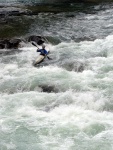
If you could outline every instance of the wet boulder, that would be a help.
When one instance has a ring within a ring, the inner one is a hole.
[[[13,39],[1,39],[0,42],[0,49],[5,49],[3,48],[10,49],[17,49],[22,41],[23,42],[25,43],[28,42],[34,42],[38,44],[38,45],[42,45],[45,41],[45,39],[43,37],[39,36],[29,36],[31,37],[27,37],[27,39],[17,39],[19,38],[15,39],[17,38]]]
[[[32,41],[37,43],[38,45],[42,45],[45,41],[43,37],[41,36],[37,36],[33,35],[33,36],[28,37],[28,42],[32,42]]]
[[[21,41],[21,39],[11,39],[8,43],[7,48],[18,48]]]
[[[5,49],[3,48],[10,49],[14,49],[18,48],[21,41],[21,39],[3,39],[5,40],[0,40],[0,49]]]
[[[0,43],[0,49],[4,49],[5,47],[6,46],[2,43]]]
[[[6,40],[0,40],[0,49],[4,49],[6,44]]]

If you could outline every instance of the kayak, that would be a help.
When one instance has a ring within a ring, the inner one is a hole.
[[[39,56],[36,61],[35,61],[33,65],[36,66],[38,64],[42,63],[46,57],[47,56],[40,55]]]

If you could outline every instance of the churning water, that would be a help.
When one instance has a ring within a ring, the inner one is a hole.
[[[74,14],[73,18],[67,17],[67,20],[64,15],[68,14],[54,14],[54,24],[51,20],[51,14],[40,14],[35,20],[28,32],[32,33],[36,32],[38,35],[39,28],[43,23],[45,16],[50,16],[45,20],[48,21],[50,26],[46,26],[47,21],[41,29],[42,33],[55,38],[58,37],[62,42],[56,45],[49,44],[47,45],[51,51],[50,56],[54,60],[46,60],[45,65],[38,68],[33,67],[32,63],[37,57],[36,49],[30,45],[26,45],[24,48],[20,48],[20,52],[11,54],[6,56],[4,53],[0,59],[0,150],[113,150],[113,27],[113,10],[109,8],[105,10],[101,10],[94,14]],[[85,34],[86,40],[80,41],[81,36]],[[43,89],[45,88],[51,88],[51,93]],[[38,23],[38,18],[40,21],[40,16],[43,21]],[[94,40],[88,40],[87,37],[91,39],[93,36]],[[79,40],[79,43],[76,39],[76,35]],[[61,17],[63,21],[61,23]],[[75,36],[75,39],[71,38]]]

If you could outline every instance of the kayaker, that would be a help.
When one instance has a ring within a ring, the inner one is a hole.
[[[38,47],[37,52],[40,52],[40,54],[36,61],[34,65],[40,64],[46,57],[46,55],[48,59],[52,59],[47,56],[49,53],[45,48],[45,45],[42,45],[42,49],[39,49]]]

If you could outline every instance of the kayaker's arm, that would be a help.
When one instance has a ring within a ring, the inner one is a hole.
[[[41,52],[41,51],[38,47],[37,52]]]

